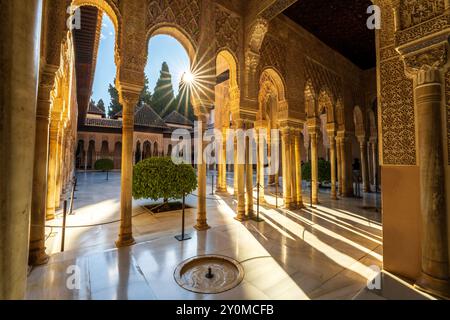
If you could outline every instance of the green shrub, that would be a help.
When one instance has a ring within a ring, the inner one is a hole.
[[[109,171],[113,170],[114,168],[114,162],[110,159],[100,159],[95,162],[94,167],[95,170],[99,170],[107,173],[107,179],[106,177],[107,181],[109,177]]]
[[[157,200],[163,198],[165,202],[169,199],[180,199],[185,194],[193,192],[197,187],[197,178],[196,173],[193,167],[187,164],[175,164],[172,159],[167,157],[163,158],[149,158],[142,161],[134,166],[133,175],[133,197],[136,199],[148,199]]]
[[[327,182],[331,181],[331,163],[323,159],[319,159],[318,164],[318,182],[320,183]],[[302,179],[308,181],[312,180],[311,179],[311,162],[307,162],[302,165]]]

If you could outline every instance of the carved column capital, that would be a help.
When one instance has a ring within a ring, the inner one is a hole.
[[[441,81],[440,72],[448,60],[448,43],[445,42],[423,50],[406,54],[403,57],[407,76],[417,79],[417,85],[420,85],[430,83],[440,83]]]

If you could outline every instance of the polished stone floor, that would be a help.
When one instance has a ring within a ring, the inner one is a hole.
[[[102,173],[80,173],[78,177],[79,184],[74,205],[74,215],[68,216],[65,253],[59,253],[61,234],[61,217],[49,222],[47,245],[52,256],[48,265],[31,269],[28,282],[28,299],[352,299],[366,287],[367,281],[373,279],[382,263],[382,243],[381,214],[375,209],[379,204],[379,195],[366,194],[363,199],[349,198],[335,201],[329,200],[329,193],[320,191],[321,204],[299,210],[284,210],[275,207],[275,199],[272,195],[266,194],[267,203],[259,210],[264,222],[247,221],[243,223],[234,220],[236,201],[232,196],[209,195],[207,205],[210,230],[201,232],[194,231],[196,198],[194,194],[187,198],[187,203],[194,208],[187,210],[186,226],[193,239],[180,243],[173,237],[180,232],[180,212],[151,214],[141,206],[152,201],[133,201],[133,231],[138,243],[130,248],[114,249],[118,228],[120,177],[119,173],[112,173],[108,182]],[[244,280],[239,286],[229,291],[215,295],[196,294],[178,287],[173,276],[174,269],[182,261],[194,256],[211,253],[225,255],[240,261],[245,271]],[[305,187],[305,205],[309,195]],[[228,191],[232,192],[232,180]],[[73,283],[77,284],[76,288],[70,287]]]

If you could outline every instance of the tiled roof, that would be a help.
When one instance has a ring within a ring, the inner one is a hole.
[[[190,120],[178,112],[176,111],[174,111],[164,118],[165,123],[175,124],[192,126],[194,124]]]
[[[164,121],[149,105],[145,104],[140,107],[137,108],[135,114],[135,125],[150,127],[154,127],[165,128],[166,126]]]
[[[96,118],[86,118],[85,121],[85,126],[105,127],[110,128],[122,128],[122,121],[120,120],[110,119],[104,118],[100,119]]]
[[[95,114],[105,116],[105,112],[99,108],[94,104],[90,103],[88,107],[87,113],[90,114]]]
[[[160,128],[167,128],[167,127],[164,121],[151,107],[147,105],[142,105],[144,106],[137,107],[135,113],[135,125],[147,127]],[[122,128],[122,119],[98,118],[85,118],[85,126],[103,127],[110,128]]]

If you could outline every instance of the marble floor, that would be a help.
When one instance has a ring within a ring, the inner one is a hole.
[[[259,209],[264,222],[246,221],[242,223],[234,220],[236,201],[232,196],[209,195],[207,203],[209,230],[201,232],[194,231],[196,199],[195,195],[187,196],[187,203],[194,208],[187,210],[186,220],[187,230],[193,239],[180,243],[173,237],[180,232],[180,212],[152,214],[141,206],[152,201],[133,201],[133,231],[138,244],[128,248],[115,249],[114,244],[118,230],[120,181],[120,173],[112,173],[108,182],[102,173],[82,173],[78,175],[79,184],[74,205],[74,215],[68,216],[65,252],[60,253],[61,217],[48,222],[47,251],[52,254],[49,264],[31,269],[28,280],[28,299],[352,299],[366,287],[368,280],[373,280],[382,264],[382,239],[381,214],[375,209],[379,204],[379,195],[366,194],[363,199],[344,199],[332,201],[326,192],[321,191],[319,205],[298,210],[283,210],[275,207],[275,198],[267,193],[267,203]],[[211,253],[225,255],[241,262],[245,272],[244,280],[238,287],[224,293],[205,295],[193,293],[178,287],[173,276],[174,269],[182,261],[194,256]],[[304,196],[307,205],[308,194],[306,189]]]

